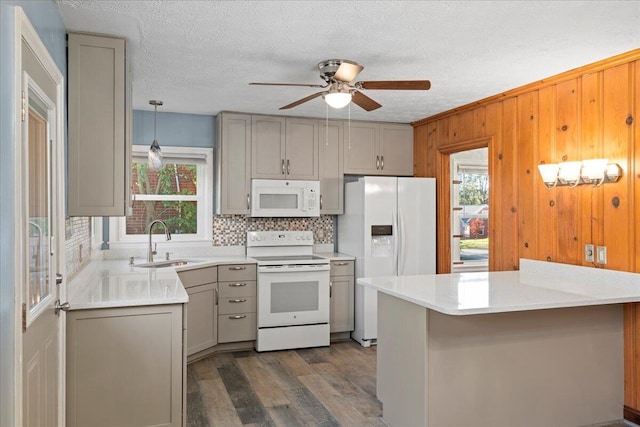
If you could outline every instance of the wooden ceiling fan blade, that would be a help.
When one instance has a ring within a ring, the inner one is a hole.
[[[308,87],[323,88],[327,87],[326,85],[312,84],[308,84],[286,83],[261,83],[251,82],[253,83],[249,83],[249,85],[257,85],[278,86],[289,86],[304,87]]]
[[[311,95],[294,102],[290,104],[284,106],[280,108],[280,110],[289,109],[297,106],[301,104],[306,102],[323,95],[326,92],[322,91]]]
[[[362,93],[356,90],[353,94],[352,101],[356,104],[362,108],[367,111],[372,111],[377,109],[381,107],[381,105],[372,99]]]
[[[336,71],[333,77],[336,81],[337,80],[345,82],[350,82],[354,80],[358,74],[362,71],[364,67],[357,64],[346,62],[342,62]]]
[[[406,80],[404,81],[365,81],[359,82],[355,85],[360,89],[373,90],[429,90],[431,86],[430,80]]]

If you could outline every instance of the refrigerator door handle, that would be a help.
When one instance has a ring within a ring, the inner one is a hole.
[[[395,210],[391,210],[392,220],[392,227],[393,249],[393,261],[392,259],[393,264],[394,276],[398,276],[398,239],[397,216]]]
[[[398,275],[404,274],[405,269],[404,262],[404,256],[405,250],[404,246],[405,242],[404,235],[404,224],[402,212],[398,207],[398,234],[397,232],[398,238]]]

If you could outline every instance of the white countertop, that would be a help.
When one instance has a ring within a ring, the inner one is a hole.
[[[449,315],[467,315],[521,311],[634,302],[640,302],[640,274],[521,259],[520,264],[520,271],[467,273],[365,278],[358,279],[357,283],[430,309]]]
[[[250,258],[237,256],[231,257],[200,258],[188,264],[178,267],[152,268],[144,268],[129,266],[127,260],[94,260],[67,284],[69,300],[71,310],[138,306],[183,303],[188,303],[188,296],[175,270],[185,270],[223,264],[236,263],[255,263]]]
[[[353,256],[335,252],[314,252],[314,255],[326,258],[330,260],[331,261],[347,261],[356,260]]]

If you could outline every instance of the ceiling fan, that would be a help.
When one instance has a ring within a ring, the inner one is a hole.
[[[429,90],[431,85],[429,80],[378,81],[360,81],[353,83],[353,79],[365,68],[353,61],[341,59],[332,59],[319,62],[320,77],[325,81],[325,85],[315,84],[277,83],[250,83],[250,85],[293,86],[299,86],[328,89],[311,95],[284,106],[280,110],[289,109],[316,98],[322,96],[327,104],[334,108],[342,108],[352,101],[366,111],[371,111],[381,108],[380,104],[362,93],[361,90]]]

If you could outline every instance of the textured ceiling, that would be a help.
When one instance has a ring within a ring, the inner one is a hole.
[[[365,67],[357,80],[430,79],[433,87],[428,91],[365,91],[384,107],[369,113],[352,104],[352,119],[410,122],[568,70],[640,47],[640,1],[214,1],[152,1],[56,0],[67,30],[108,34],[127,38],[133,77],[133,107],[149,111],[148,99],[164,100],[163,111],[214,115],[223,110],[258,113],[324,117],[328,112],[321,97],[285,112],[277,108],[318,91],[314,88],[248,86],[249,82],[286,82],[323,84],[315,65],[325,59],[341,58],[353,60]],[[349,108],[329,111],[329,117],[347,118]]]

